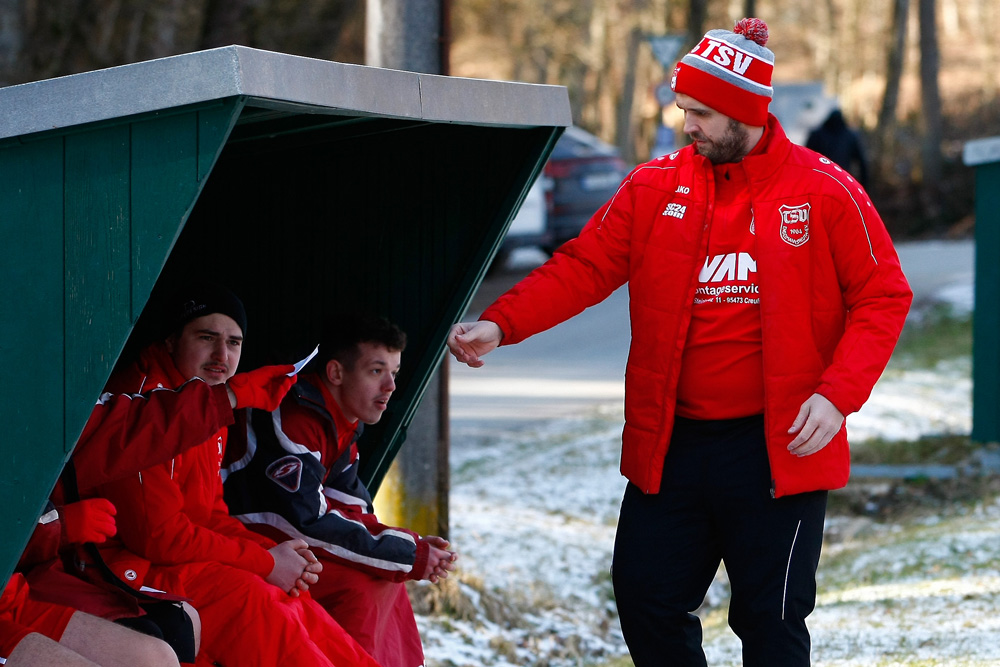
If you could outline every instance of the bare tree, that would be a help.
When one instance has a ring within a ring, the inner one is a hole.
[[[705,25],[708,15],[708,0],[690,0],[689,5],[689,11],[687,27],[687,35],[688,35],[686,47],[682,53],[696,46],[701,39],[705,31]]]
[[[889,157],[893,151],[897,122],[897,110],[904,63],[905,45],[910,0],[894,0],[892,20],[892,38],[888,43],[886,73],[886,83],[875,132],[875,154],[879,173],[884,174],[889,167]]]
[[[0,86],[103,68],[225,45],[235,44],[348,62],[360,62],[363,57],[363,0],[313,0],[307,3],[271,0],[0,0]]]
[[[937,0],[919,0],[920,48],[920,73],[922,112],[924,123],[924,136],[922,142],[922,162],[923,170],[921,191],[926,214],[933,219],[939,216],[941,209],[940,196],[941,190],[940,185],[942,174],[942,157],[941,148],[943,137],[943,129],[941,103],[938,78],[940,57],[937,36],[936,9]]]
[[[632,138],[634,133],[633,112],[636,84],[636,71],[638,66],[639,50],[644,40],[643,33],[639,26],[633,26],[629,32],[625,46],[626,54],[625,75],[617,112],[615,142],[622,150],[623,158],[629,163],[636,161],[635,148]]]

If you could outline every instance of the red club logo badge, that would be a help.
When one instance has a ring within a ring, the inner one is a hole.
[[[798,206],[789,206],[783,205],[778,208],[781,214],[780,235],[783,241],[795,247],[801,246],[809,240],[810,204],[806,203]]]

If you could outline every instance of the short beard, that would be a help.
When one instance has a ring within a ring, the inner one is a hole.
[[[749,134],[745,126],[738,121],[730,118],[726,132],[718,140],[697,146],[697,152],[714,164],[719,164],[736,162],[743,158],[748,152]]]

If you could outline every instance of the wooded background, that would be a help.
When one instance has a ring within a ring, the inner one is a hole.
[[[822,81],[828,94],[838,98],[849,121],[863,131],[876,173],[870,191],[896,237],[968,232],[972,224],[972,172],[960,163],[961,145],[971,138],[1000,135],[1000,3],[995,0],[590,0],[440,0],[444,15],[450,18],[439,37],[450,47],[448,71],[453,75],[560,84],[568,87],[575,123],[618,145],[629,162],[647,159],[660,114],[652,91],[669,73],[654,58],[647,38],[652,35],[684,34],[689,45],[709,28],[731,28],[735,20],[749,14],[763,18],[771,28],[769,46],[776,54],[775,82]],[[0,0],[0,84],[7,85],[231,44],[354,63],[365,62],[365,0]]]

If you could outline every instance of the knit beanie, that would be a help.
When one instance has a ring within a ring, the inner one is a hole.
[[[762,20],[755,18],[745,18],[737,22],[732,32],[720,29],[708,31],[698,45],[682,58],[673,71],[671,87],[675,92],[688,95],[722,114],[751,126],[764,126],[767,121],[769,104],[773,95],[771,80],[775,55],[764,46],[768,38],[768,28]]]
[[[247,326],[247,318],[243,302],[231,291],[222,285],[211,282],[194,282],[181,288],[166,302],[164,310],[164,335],[168,336],[178,332],[189,322],[202,316],[218,313],[228,316],[236,322],[245,337]]]

